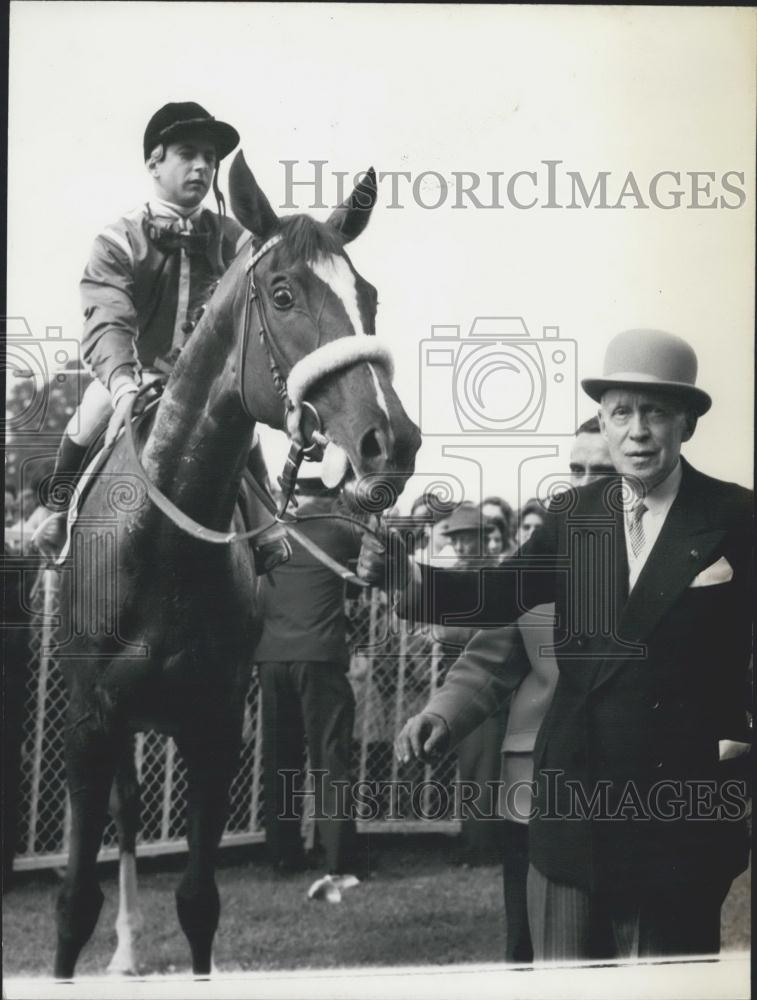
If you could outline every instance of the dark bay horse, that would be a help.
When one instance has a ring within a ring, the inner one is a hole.
[[[243,709],[255,632],[255,570],[248,544],[210,544],[179,528],[144,495],[147,479],[190,518],[217,532],[229,532],[256,421],[302,436],[304,406],[319,416],[323,436],[346,453],[356,475],[401,488],[412,473],[420,437],[392,388],[390,358],[374,336],[376,290],[355,271],[342,247],[365,229],[377,194],[372,170],[324,224],[302,215],[278,218],[239,153],[231,167],[229,182],[234,215],[254,236],[225,274],[173,369],[150,428],[141,441],[141,470],[120,438],[82,501],[63,572],[62,635],[58,650],[69,694],[65,747],[71,819],[69,862],[57,905],[56,977],[72,978],[79,953],[94,931],[103,899],[95,869],[111,791],[121,848],[119,946],[111,969],[135,972],[131,938],[136,889],[135,836],[139,808],[131,751],[134,731],[152,729],[173,736],[186,764],[188,864],[176,892],[177,916],[190,944],[194,974],[207,975],[221,906],[213,872],[228,808],[229,786],[239,761]]]

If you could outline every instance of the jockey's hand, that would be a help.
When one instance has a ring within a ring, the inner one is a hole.
[[[386,591],[395,590],[404,590],[415,578],[415,567],[408,554],[407,549],[400,535],[396,532],[383,529],[380,540],[368,533],[364,533],[362,545],[357,565],[357,575],[374,585]]]
[[[450,735],[445,719],[435,714],[422,712],[412,717],[407,721],[395,740],[395,753],[399,762],[406,763],[415,758],[429,762],[442,756],[449,748]]]
[[[113,406],[113,413],[109,421],[104,440],[104,448],[110,447],[115,440],[124,421],[127,410],[134,394],[138,393],[138,387],[136,383],[129,381],[120,384],[112,390]]]

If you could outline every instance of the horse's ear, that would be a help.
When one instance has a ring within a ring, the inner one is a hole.
[[[229,170],[229,190],[232,209],[237,220],[255,236],[261,239],[267,239],[278,226],[278,218],[265,195],[259,187],[240,150],[236,155]]]
[[[334,210],[328,220],[328,224],[339,230],[343,237],[345,242],[349,242],[359,236],[368,224],[371,212],[376,202],[377,192],[376,175],[374,170],[371,166],[356,186],[347,200]]]

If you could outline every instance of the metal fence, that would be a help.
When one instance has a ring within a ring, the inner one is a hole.
[[[393,753],[394,736],[406,719],[420,709],[440,679],[441,651],[427,631],[411,628],[394,617],[377,591],[345,601],[349,640],[353,651],[349,675],[356,697],[356,720],[353,745],[354,772],[359,781],[407,781],[425,796],[433,794],[433,783],[450,783],[456,776],[453,756],[433,768],[417,764],[399,769]],[[53,652],[52,634],[57,611],[58,573],[47,570],[32,594],[22,743],[18,843],[14,865],[15,869],[50,868],[66,863],[69,821],[63,757],[63,731],[67,696],[61,672]],[[171,853],[186,850],[184,804],[186,784],[185,767],[172,739],[150,732],[136,737],[136,764],[142,792],[140,855]],[[262,723],[257,674],[253,669],[246,701],[241,762],[231,788],[231,807],[222,845],[245,844],[264,840],[263,811]],[[433,819],[377,817],[357,824],[361,832],[414,832],[431,827],[436,831],[455,832],[460,822],[451,818],[451,809],[445,816],[437,809]],[[100,857],[104,860],[117,857],[116,826],[108,824]],[[305,833],[312,832],[312,822],[305,820]],[[428,807],[420,814],[431,815]]]

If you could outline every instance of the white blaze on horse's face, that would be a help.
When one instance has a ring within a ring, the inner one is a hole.
[[[345,257],[336,254],[322,256],[308,262],[308,266],[315,275],[326,284],[341,302],[356,336],[367,336],[360,312],[355,275]],[[369,362],[368,367],[375,387],[378,404],[389,420],[388,404],[374,367]]]
[[[323,255],[317,259],[308,262],[308,266],[314,274],[330,288],[342,303],[356,335],[366,335],[359,309],[355,276],[346,259],[338,254]]]
[[[388,406],[385,395],[380,383],[374,367],[371,363],[368,363],[368,368],[374,383],[378,403],[388,420],[390,420]]]

